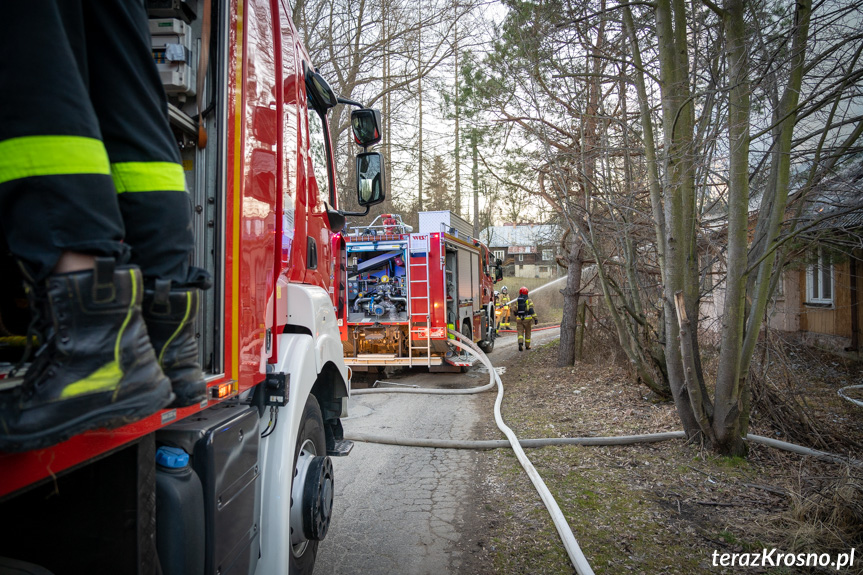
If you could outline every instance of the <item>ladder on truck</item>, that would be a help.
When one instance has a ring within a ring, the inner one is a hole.
[[[413,367],[415,352],[425,352],[427,366],[431,367],[431,305],[428,260],[429,251],[428,244],[425,251],[426,257],[420,262],[414,262],[412,240],[408,234],[408,266],[409,304],[410,308],[408,330],[408,345],[409,365]],[[414,345],[414,335],[422,336],[423,332],[425,336],[425,345]],[[419,322],[424,322],[425,327],[418,326]],[[421,279],[417,279],[420,275],[425,276]],[[422,295],[416,294],[422,290]]]

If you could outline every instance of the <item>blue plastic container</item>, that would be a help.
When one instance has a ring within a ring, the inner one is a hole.
[[[179,448],[162,446],[158,449],[156,455],[156,517],[157,525],[156,538],[158,553],[163,575],[203,575],[205,556],[205,524],[203,491],[200,479],[190,465],[188,453]]]

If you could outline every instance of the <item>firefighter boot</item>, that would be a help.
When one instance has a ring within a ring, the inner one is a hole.
[[[171,280],[157,280],[153,290],[145,290],[143,301],[143,315],[160,366],[166,375],[171,380],[176,399],[172,407],[183,407],[199,403],[206,398],[206,387],[198,355],[198,348],[194,324],[198,313],[200,289],[194,288],[171,289]]]
[[[518,345],[518,351],[522,351],[523,350],[523,346],[522,342],[519,342]]]
[[[163,408],[173,400],[170,382],[159,367],[141,315],[142,281],[140,270],[133,266],[116,267],[113,259],[98,258],[94,269],[53,275],[40,285],[30,283],[28,291],[33,317],[30,333],[38,336],[41,345],[20,386],[4,393],[0,403],[0,451],[25,451],[51,446],[89,429],[118,427],[149,415]]]

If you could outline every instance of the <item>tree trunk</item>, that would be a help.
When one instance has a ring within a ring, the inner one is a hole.
[[[423,100],[422,77],[422,27],[418,32],[417,70],[418,78],[418,112],[419,116],[418,139],[418,211],[423,211],[423,169],[424,165],[423,150]],[[421,11],[420,13],[420,21],[421,19]]]
[[[802,83],[812,4],[811,0],[801,0],[796,3],[795,26],[792,44],[792,64],[790,77],[775,117],[783,118],[774,131],[774,160],[771,167],[771,190],[773,197],[768,199],[769,209],[762,203],[755,241],[762,246],[761,251],[751,254],[754,259],[772,247],[778,237],[780,226],[785,216],[790,181],[792,138],[797,118],[797,109]],[[769,293],[770,276],[773,272],[777,251],[773,250],[761,260],[757,268],[757,274],[747,298],[752,301],[741,351],[738,375],[741,386],[745,385],[767,304]],[[744,436],[748,429],[748,409],[742,413],[741,432]],[[759,236],[758,230],[764,230]]]
[[[454,40],[455,69],[455,92],[454,96],[455,116],[455,130],[454,134],[455,142],[455,192],[455,213],[460,217],[462,216],[461,197],[460,167],[460,119],[461,107],[459,97],[460,78],[459,61],[458,36],[458,27],[457,23],[454,27],[455,42]]]
[[[671,0],[657,0],[655,13],[660,65],[660,79],[665,147],[666,153],[664,218],[666,225],[665,234],[664,314],[666,331],[666,359],[669,381],[676,408],[688,438],[695,439],[702,434],[693,410],[686,384],[681,346],[692,346],[691,337],[681,338],[680,327],[676,319],[675,301],[676,293],[684,290],[686,283],[687,246],[691,235],[687,225],[690,215],[686,213],[685,195],[691,192],[694,182],[686,181],[694,176],[687,168],[687,155],[692,137],[690,114],[683,109],[688,107],[688,70],[682,68],[680,52],[686,53],[685,33],[678,30],[684,37],[682,46],[675,35],[674,20],[686,20],[678,12],[685,9],[679,0],[674,0],[676,9],[672,10]]]
[[[587,300],[579,300],[577,311],[577,325],[576,340],[575,361],[581,361],[583,356],[583,344],[585,331],[586,309]]]
[[[478,134],[476,128],[471,128],[471,135],[472,161],[472,173],[473,195],[474,200],[473,221],[474,223],[473,228],[474,236],[478,237],[479,233],[478,226],[478,208],[479,186],[478,159]]]
[[[724,16],[729,76],[729,123],[728,242],[725,304],[722,317],[721,344],[714,400],[714,417],[712,423],[715,450],[726,455],[744,455],[747,449],[741,432],[740,418],[742,411],[742,379],[740,375],[741,351],[744,339],[747,269],[749,185],[749,127],[750,105],[749,70],[743,0],[727,0]]]
[[[578,322],[577,316],[580,294],[581,275],[583,264],[583,243],[577,234],[571,234],[572,239],[565,259],[568,271],[566,287],[559,292],[564,295],[563,314],[560,330],[560,340],[557,367],[573,366],[575,362],[575,355],[576,333]]]

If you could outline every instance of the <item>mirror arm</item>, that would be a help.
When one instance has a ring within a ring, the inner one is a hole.
[[[364,216],[369,214],[371,205],[367,205],[364,212],[347,212],[339,210],[339,213],[344,216]]]
[[[337,101],[342,104],[352,105],[353,106],[363,109],[365,108],[365,106],[359,102],[338,96]]]

